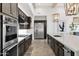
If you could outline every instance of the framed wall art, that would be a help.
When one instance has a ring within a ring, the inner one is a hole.
[[[66,3],[65,6],[65,14],[68,15],[77,15],[78,14],[78,10],[79,8],[78,3]]]

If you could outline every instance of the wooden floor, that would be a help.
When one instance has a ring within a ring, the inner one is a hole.
[[[54,52],[53,51],[47,43],[46,40],[42,40],[38,39],[40,40],[34,40],[32,41],[32,45],[30,46],[28,50],[24,55],[25,56],[55,56]]]

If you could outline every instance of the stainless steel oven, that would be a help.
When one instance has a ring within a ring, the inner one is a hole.
[[[16,38],[17,38],[17,27],[16,26],[6,25],[6,33],[5,42],[7,42]]]
[[[17,56],[17,45],[18,44],[14,45],[8,47],[3,50],[3,55],[6,56]]]
[[[7,16],[3,15],[3,49],[5,49],[7,47],[17,43],[18,39],[17,38],[17,20],[14,18]]]

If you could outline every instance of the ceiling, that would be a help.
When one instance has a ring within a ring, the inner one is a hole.
[[[37,15],[47,15],[52,13],[55,9],[55,8],[62,7],[64,5],[61,3],[32,3],[34,11],[36,12],[33,12]]]
[[[33,3],[33,7],[36,9],[37,8],[53,8],[58,4],[56,3]]]

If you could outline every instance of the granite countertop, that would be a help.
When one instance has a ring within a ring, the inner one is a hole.
[[[50,36],[51,36],[61,43],[68,48],[75,52],[77,52],[77,55],[79,55],[79,36],[71,35],[67,34],[59,35],[62,37],[55,37],[54,34],[50,34]]]

